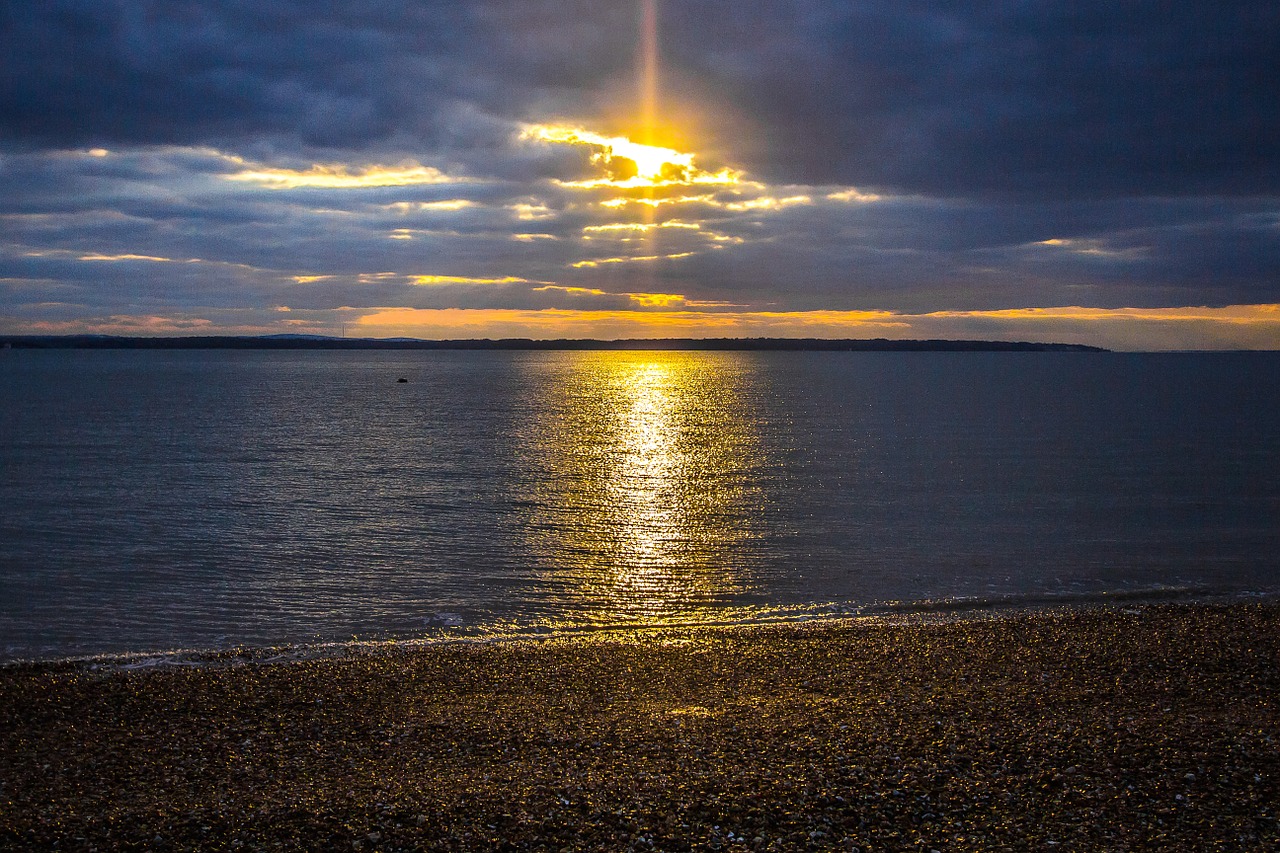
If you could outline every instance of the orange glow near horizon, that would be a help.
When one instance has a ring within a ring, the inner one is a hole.
[[[641,310],[551,309],[428,309],[390,308],[374,311],[353,321],[364,334],[387,336],[404,335],[445,339],[518,337],[539,339],[582,338],[769,337],[1036,340],[1084,343],[1116,349],[1280,349],[1280,304],[1224,306],[1220,307],[1120,308],[1055,307],[910,313],[870,310],[756,311],[727,306],[728,310],[668,294],[647,300],[643,294],[600,294],[627,296]],[[583,287],[583,297],[595,295]]]
[[[23,327],[23,334],[170,334],[174,333],[275,334],[291,325],[305,326],[321,334],[337,328],[339,320],[368,337],[408,336],[429,339],[503,338],[562,339],[615,339],[759,337],[1032,340],[1087,344],[1121,350],[1242,349],[1280,350],[1280,304],[1113,309],[1072,306],[908,313],[889,311],[764,311],[659,292],[612,293],[597,287],[541,285],[533,290],[564,293],[580,300],[627,298],[634,308],[465,309],[353,308],[314,310],[291,308],[288,320],[225,323],[191,313],[169,316],[119,314],[73,321],[43,321]]]
[[[779,326],[810,327],[822,325],[843,327],[847,333],[859,328],[906,326],[889,311],[740,312],[689,310],[663,310],[656,311],[568,309],[436,309],[388,308],[355,319],[354,325],[384,329],[386,334],[423,333],[424,327],[446,334],[478,334],[488,329],[492,335],[505,336],[517,327],[522,333],[514,336],[546,338],[575,337],[602,337],[737,336],[766,335]],[[683,297],[675,294],[623,294],[643,305],[657,307],[685,306]]]

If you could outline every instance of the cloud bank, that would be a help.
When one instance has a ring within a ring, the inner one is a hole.
[[[1273,94],[1280,57],[1280,11],[1265,3],[839,3],[808,0],[750,5],[715,2],[659,5],[656,121],[645,121],[640,2],[254,3],[10,2],[0,11],[0,331],[251,332],[358,330],[429,337],[589,337],[770,335],[1053,339],[1124,348],[1280,347],[1280,103]]]

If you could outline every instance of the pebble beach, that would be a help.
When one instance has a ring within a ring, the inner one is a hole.
[[[510,642],[371,647],[328,655],[229,651],[143,667],[100,661],[17,663],[0,666],[0,848],[71,850],[987,850],[1259,850],[1280,847],[1280,603],[1113,607],[965,617],[944,621],[846,621],[594,634]]]

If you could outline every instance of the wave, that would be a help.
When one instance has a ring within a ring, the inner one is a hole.
[[[1280,591],[1158,585],[1103,591],[943,597],[934,599],[864,603],[828,602],[727,608],[644,619],[500,621],[467,625],[462,616],[453,612],[433,614],[425,620],[429,626],[420,636],[294,643],[269,646],[238,646],[214,649],[176,649],[38,658],[25,658],[7,649],[10,660],[0,662],[0,668],[32,666],[110,671],[127,671],[166,668],[263,665],[386,654],[448,644],[483,644],[542,641],[587,637],[622,640],[628,637],[695,630],[831,622],[878,624],[921,624],[999,618],[1067,609],[1121,608],[1131,613],[1143,606],[1177,603],[1214,604],[1280,600]]]

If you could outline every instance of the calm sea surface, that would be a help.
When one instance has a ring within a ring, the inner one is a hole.
[[[968,600],[1026,602],[1182,595],[1245,595],[1280,592],[1280,354],[831,353],[39,351],[0,351],[0,658],[362,639],[476,635],[600,626],[947,608]]]

